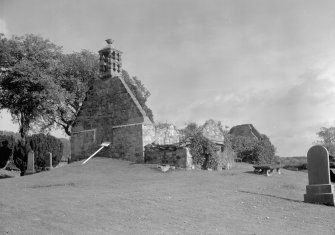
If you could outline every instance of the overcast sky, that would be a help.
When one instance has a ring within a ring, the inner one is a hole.
[[[201,124],[206,120],[211,118],[217,120],[230,127],[240,124],[251,123],[262,133],[268,135],[280,156],[293,156],[306,155],[309,148],[317,139],[316,132],[322,127],[335,126],[335,1],[295,0],[288,1],[250,0],[122,0],[77,1],[73,0],[32,0],[26,1],[0,0],[0,31],[9,36],[30,33],[37,34],[63,47],[65,53],[86,49],[96,52],[105,46],[104,39],[111,38],[115,40],[115,46],[123,52],[123,68],[133,76],[137,76],[152,93],[147,105],[153,110],[156,121],[171,122],[182,128],[186,122],[195,121]],[[2,111],[0,129],[17,131],[17,127],[12,124],[8,115]]]

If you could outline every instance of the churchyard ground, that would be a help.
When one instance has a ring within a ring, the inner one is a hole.
[[[308,204],[303,202],[307,177],[307,173],[283,170],[281,175],[275,173],[269,177],[254,174],[252,165],[240,163],[232,170],[219,172],[195,170],[191,171],[177,170],[166,173],[159,172],[154,165],[134,164],[121,160],[102,158],[93,158],[85,166],[78,162],[46,172],[22,177],[0,179],[0,234],[335,234],[335,208],[322,205]]]

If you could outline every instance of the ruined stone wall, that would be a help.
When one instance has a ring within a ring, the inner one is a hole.
[[[144,124],[143,127],[143,145],[145,146],[154,142],[155,138],[155,128],[153,124]]]
[[[141,151],[143,161],[143,124],[147,118],[143,114],[143,110],[140,110],[134,99],[125,85],[123,80],[117,77],[96,80],[84,103],[72,130],[73,134],[71,140],[71,156],[72,160],[79,160],[87,157],[93,153],[99,148],[101,143],[105,141],[113,142],[109,150],[102,151],[104,156],[121,158],[134,161]],[[90,134],[84,134],[89,130],[95,130]],[[94,138],[92,137],[94,131]]]
[[[181,136],[179,132],[175,126],[171,124],[172,125],[156,126],[155,127],[155,144],[161,145],[168,144],[174,144],[179,143]]]
[[[203,125],[201,130],[204,136],[209,139],[211,140],[218,141],[224,141],[224,134],[220,127],[220,123],[213,120],[209,120],[207,121],[206,121],[204,125]]]
[[[180,148],[173,149],[173,150],[168,148],[163,150],[160,149],[148,148],[145,151],[145,163],[152,164],[168,164],[172,166],[176,166],[177,167],[190,169],[193,166],[192,161],[192,157],[186,147],[178,147]]]

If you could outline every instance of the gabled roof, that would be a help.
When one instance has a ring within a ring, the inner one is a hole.
[[[144,123],[147,124],[153,124],[146,114],[146,113],[135,96],[122,77],[123,76],[120,76],[118,77],[124,86],[134,103],[143,117],[144,119]]]
[[[258,140],[259,140],[263,137],[262,136],[256,129],[252,124],[241,124],[243,125],[238,125],[231,128],[229,132],[229,134],[236,136],[252,137]]]

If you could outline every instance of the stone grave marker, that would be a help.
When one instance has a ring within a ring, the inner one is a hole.
[[[49,152],[45,159],[46,166],[45,164],[46,168],[46,170],[51,170],[53,168],[52,165],[52,154],[53,153]]]
[[[28,155],[27,166],[26,174],[33,174],[35,173],[34,160],[34,153],[33,151],[29,151]]]
[[[307,157],[308,179],[309,185],[306,186],[306,193],[304,196],[304,202],[311,203],[325,204],[326,205],[335,206],[334,193],[334,187],[331,183],[330,179],[329,154],[326,148],[320,145],[315,145],[308,150]]]

